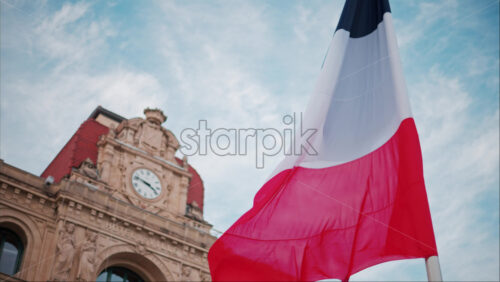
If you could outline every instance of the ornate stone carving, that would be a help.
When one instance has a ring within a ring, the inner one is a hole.
[[[155,153],[161,149],[162,140],[163,136],[160,125],[154,123],[148,120],[142,123],[139,128],[134,139],[137,140],[139,148],[143,149],[151,153]]]
[[[207,282],[207,281],[211,281],[211,279],[210,274],[206,273],[201,271],[200,274],[200,281]]]
[[[83,281],[90,281],[95,278],[93,277],[95,270],[95,261],[96,249],[97,233],[87,230],[86,235],[86,240],[80,248],[80,261],[79,268],[77,276],[77,279]]]
[[[193,269],[192,267],[185,265],[183,265],[182,268],[182,280],[185,281],[201,281],[200,273],[197,269]]]
[[[138,254],[145,255],[149,253],[147,249],[146,250],[146,245],[144,241],[141,239],[139,239],[135,247],[135,249]]]
[[[53,279],[57,281],[64,281],[69,280],[69,277],[73,262],[75,251],[75,246],[74,233],[75,227],[73,223],[69,223],[64,226],[64,229],[60,231],[59,235],[59,239],[56,248],[56,260],[54,266],[54,272]]]
[[[203,215],[201,210],[199,207],[199,206],[196,201],[194,201],[190,204],[187,204],[186,209],[186,216],[198,221],[203,222]]]
[[[192,281],[191,276],[192,272],[191,267],[184,265],[182,267],[182,279],[185,281]]]
[[[111,139],[114,139],[116,136],[116,132],[115,128],[116,130],[115,126],[111,126],[109,129],[107,136]]]
[[[99,173],[97,169],[94,164],[90,158],[87,158],[81,163],[79,168],[78,169],[79,172],[86,176],[96,180],[100,178]]]
[[[167,118],[161,110],[156,108],[155,109],[147,108],[144,111],[144,113],[146,117],[147,120],[155,124],[160,125],[164,122],[165,122]]]

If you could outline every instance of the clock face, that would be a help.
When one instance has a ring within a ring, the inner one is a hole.
[[[132,175],[132,185],[136,192],[143,197],[147,199],[154,199],[158,197],[161,193],[161,189],[162,189],[160,181],[158,177],[151,171],[145,168],[141,168],[134,171]]]

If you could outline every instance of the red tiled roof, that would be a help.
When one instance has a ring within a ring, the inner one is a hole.
[[[63,177],[70,174],[72,168],[77,168],[86,158],[90,158],[96,165],[98,151],[97,142],[100,136],[108,133],[109,128],[103,125],[91,118],[89,118],[82,124],[72,137],[52,161],[41,175],[43,177],[53,176],[55,182],[59,182]],[[195,201],[202,212],[203,211],[204,197],[204,186],[201,177],[193,167],[189,165],[188,170],[192,175],[188,188],[187,203],[191,204]],[[182,167],[182,159],[176,158],[177,163]]]
[[[49,176],[53,176],[55,182],[59,182],[62,178],[70,173],[72,168],[77,168],[86,158],[90,158],[95,164],[97,160],[97,142],[100,136],[108,133],[109,128],[99,123],[93,119],[90,118],[82,124],[72,137],[48,166],[42,174],[41,176],[45,178]]]

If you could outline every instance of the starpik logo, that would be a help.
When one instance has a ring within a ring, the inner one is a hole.
[[[285,156],[300,155],[304,153],[310,155],[317,155],[317,152],[310,142],[312,137],[316,134],[317,129],[311,128],[303,128],[302,113],[298,114],[294,113],[292,114],[283,116],[282,121],[285,127],[282,131],[275,128],[219,128],[213,129],[209,127],[207,120],[199,120],[197,129],[187,128],[183,130],[180,135],[180,152],[187,156],[200,155],[207,155],[211,152],[218,156],[226,156],[247,155],[251,152],[255,152],[255,167],[260,169],[264,167],[264,161],[265,157],[276,156],[282,152]]]

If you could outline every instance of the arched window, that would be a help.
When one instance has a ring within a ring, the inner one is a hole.
[[[0,272],[5,274],[12,275],[16,274],[19,270],[20,265],[21,265],[24,247],[22,242],[20,238],[15,233],[8,229],[0,228]]]
[[[132,271],[126,268],[120,267],[110,267],[103,270],[96,280],[98,282],[134,282],[144,282],[144,281],[139,275]]]

